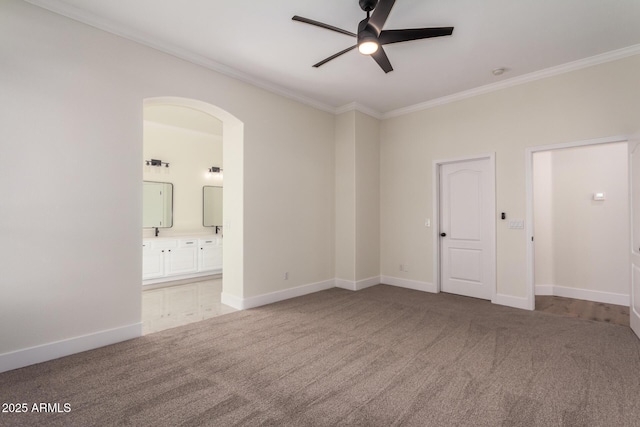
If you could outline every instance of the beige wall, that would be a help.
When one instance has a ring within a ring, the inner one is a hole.
[[[355,143],[356,133],[356,111],[350,111],[336,116],[335,121],[335,246],[335,278],[351,281],[356,281],[356,171],[355,167],[356,161],[356,147]]]
[[[0,214],[2,274],[0,285],[0,354],[94,334],[116,340],[137,330],[141,316],[141,255],[140,232],[142,215],[143,101],[148,98],[170,96],[197,99],[222,108],[245,124],[224,130],[225,137],[244,132],[244,147],[239,153],[224,152],[225,166],[241,164],[243,174],[225,170],[225,186],[231,181],[243,190],[238,206],[244,205],[243,212],[224,213],[232,228],[239,239],[231,248],[242,263],[240,272],[229,271],[225,257],[225,280],[245,284],[230,291],[240,298],[334,278],[334,187],[334,116],[61,16],[17,0],[6,0],[0,5],[0,60],[2,64],[0,119],[3,131],[0,179],[7,184]],[[287,282],[281,278],[285,269],[291,273]],[[46,168],[45,186],[42,170]]]
[[[425,282],[433,282],[433,237],[437,231],[424,227],[424,219],[432,216],[432,161],[489,152],[496,152],[497,212],[506,212],[511,219],[525,219],[525,147],[562,143],[615,135],[631,134],[638,129],[640,113],[640,55],[529,83],[383,121],[381,127],[381,206],[382,274]],[[524,230],[507,229],[506,222],[497,221],[497,288],[498,294],[526,298],[526,238]],[[409,273],[398,273],[397,265],[408,260],[411,267]]]
[[[379,121],[363,113],[355,112],[355,125],[356,129],[355,142],[356,157],[355,164],[355,184],[356,188],[355,201],[356,216],[355,220],[356,240],[355,281],[379,277],[380,273],[380,199],[379,191],[380,187],[380,160]]]
[[[554,231],[553,210],[553,174],[552,151],[544,151],[533,154],[533,163],[532,167],[533,183],[534,227],[535,239],[534,252],[534,285],[555,285]]]
[[[336,116],[336,151],[335,155],[336,169],[335,183],[336,211],[336,246],[335,250],[336,268],[336,278],[346,281],[340,284],[352,289],[356,287],[356,282],[368,279],[376,280],[380,274],[379,269],[380,256],[379,221],[379,120],[358,111],[350,111]]]

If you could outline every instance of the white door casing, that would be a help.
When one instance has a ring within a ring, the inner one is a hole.
[[[439,282],[441,291],[489,300],[493,299],[496,292],[495,217],[495,160],[491,155],[485,157],[444,162],[438,164],[439,173],[438,198],[438,227],[435,231],[439,240]]]
[[[630,305],[630,326],[639,338],[640,336],[640,139],[635,138],[630,140],[628,144],[629,150],[629,178],[631,233],[631,241],[630,262],[631,274]]]

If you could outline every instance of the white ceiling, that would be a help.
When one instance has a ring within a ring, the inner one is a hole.
[[[155,47],[244,80],[331,111],[353,103],[375,114],[388,114],[483,87],[499,87],[538,76],[549,75],[553,70],[568,69],[640,52],[640,0],[397,0],[384,29],[395,29],[440,26],[455,26],[453,36],[388,45],[384,47],[395,70],[386,75],[372,59],[352,51],[318,68],[311,65],[355,43],[352,37],[291,20],[295,14],[357,33],[357,23],[366,16],[355,0],[179,0],[26,0],[32,3]],[[498,78],[490,72],[498,66],[509,70]]]

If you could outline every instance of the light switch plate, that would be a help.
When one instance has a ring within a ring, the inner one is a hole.
[[[524,229],[524,220],[509,220],[508,223],[508,228],[511,229]]]

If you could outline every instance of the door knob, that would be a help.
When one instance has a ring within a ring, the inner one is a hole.
[[[447,233],[444,232],[440,233],[441,238],[442,237],[445,237],[447,235],[445,234]]]

